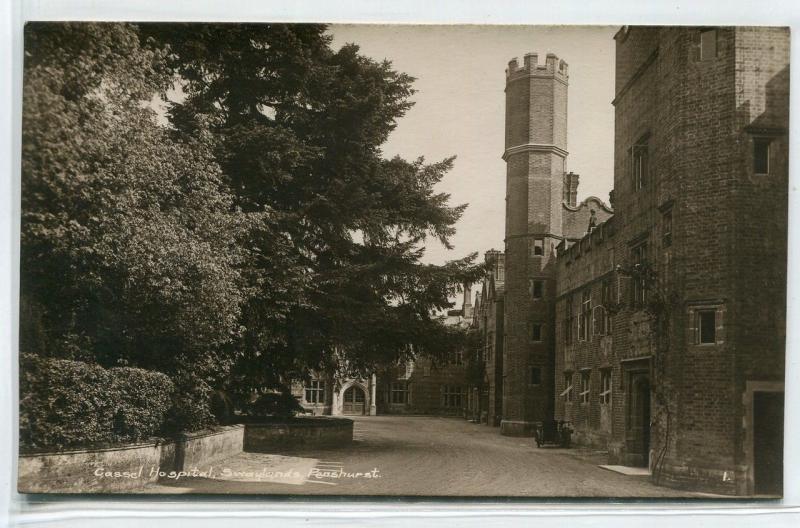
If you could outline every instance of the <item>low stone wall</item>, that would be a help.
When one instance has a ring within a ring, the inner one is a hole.
[[[239,454],[243,451],[245,426],[241,425],[235,425],[224,427],[212,433],[194,433],[182,435],[177,445],[176,460],[176,468],[185,470]]]
[[[345,418],[319,417],[307,417],[272,423],[246,424],[244,438],[244,451],[259,452],[270,452],[277,448],[329,447],[347,445],[353,441],[353,421]]]
[[[20,493],[123,493],[136,492],[172,472],[197,470],[204,471],[212,462],[240,454],[243,450],[259,452],[270,452],[278,448],[319,447],[347,445],[353,441],[353,421],[349,419],[325,417],[307,417],[281,422],[228,426],[209,432],[185,434],[176,441],[153,442],[99,449],[89,449],[21,455],[18,459],[18,489]]]
[[[175,469],[175,443],[146,443],[106,449],[80,450],[24,455],[18,457],[18,492],[23,493],[86,493],[90,492],[115,493],[135,491],[157,480],[159,471],[170,471]]]
[[[188,470],[216,460],[242,453],[244,441],[244,425],[225,427],[217,431],[188,434],[177,441],[154,442],[100,449],[90,449],[20,455],[18,459],[18,492],[23,493],[121,493],[137,491],[172,471]]]

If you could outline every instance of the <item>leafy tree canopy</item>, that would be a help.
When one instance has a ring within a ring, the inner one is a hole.
[[[156,114],[143,103],[168,86],[163,52],[141,48],[134,27],[117,24],[28,24],[27,29],[23,112],[22,267],[23,320],[22,347],[55,356],[94,360],[111,365],[130,363],[168,371],[179,356],[196,357],[220,349],[239,331],[242,304],[248,293],[241,269],[247,254],[243,247],[250,217],[240,214],[215,160],[209,135],[175,136],[156,124]]]
[[[123,362],[167,370],[176,356],[223,373],[232,364],[232,376],[218,376],[239,388],[276,386],[304,375],[309,368],[345,370],[355,375],[414,353],[445,354],[465,341],[460,330],[443,326],[431,313],[445,308],[462,283],[475,281],[482,272],[473,255],[441,265],[423,263],[424,244],[432,239],[447,246],[466,205],[450,205],[450,196],[435,189],[453,163],[452,158],[433,163],[385,158],[380,148],[411,104],[413,78],[393,70],[390,63],[366,59],[352,43],[334,52],[323,25],[121,24],[34,24],[26,27],[23,153],[23,309],[29,312],[23,332],[23,345],[70,357],[88,355],[110,364]],[[166,126],[160,126],[149,102],[157,94],[170,99]]]

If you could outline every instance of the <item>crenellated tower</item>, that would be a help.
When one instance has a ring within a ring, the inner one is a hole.
[[[562,237],[562,203],[566,194],[574,195],[577,187],[577,175],[566,177],[568,65],[553,54],[547,54],[544,64],[539,64],[537,54],[526,54],[521,68],[517,59],[511,60],[506,71],[506,118],[504,159],[507,164],[505,251],[506,265],[505,338],[503,373],[503,402],[501,432],[506,435],[531,436],[537,422],[553,418],[554,381],[554,298],[555,294],[554,273],[555,249]]]

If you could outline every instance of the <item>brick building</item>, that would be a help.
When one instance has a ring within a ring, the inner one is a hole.
[[[616,34],[614,185],[608,206],[596,196],[577,202],[579,176],[567,169],[567,64],[550,53],[542,65],[535,54],[527,54],[521,67],[515,58],[506,69],[506,212],[505,251],[486,252],[487,272],[473,309],[467,289],[461,310],[450,311],[445,322],[479,329],[480,341],[474,355],[481,367],[479,383],[472,382],[463,357],[438,365],[425,358],[378,372],[368,380],[316,380],[324,384],[297,389],[308,409],[333,414],[417,413],[463,415],[496,427],[505,435],[530,436],[541,421],[556,419],[571,422],[574,442],[608,451],[610,464],[649,467],[656,484],[731,494],[779,494],[782,488],[783,402],[785,348],[788,193],[789,30],[773,28],[624,27]]]
[[[472,387],[472,396],[470,402],[470,409],[475,420],[494,426],[499,426],[502,418],[503,387],[504,327],[504,294],[505,272],[505,254],[496,250],[490,250],[485,253],[485,260],[488,270],[481,287],[477,293],[472,324],[474,328],[478,330],[479,338],[478,350],[474,351],[479,364],[483,367],[479,373],[481,380]]]
[[[329,374],[315,373],[308,382],[292,384],[292,393],[307,412],[317,415],[343,415],[418,414],[465,416],[468,408],[468,391],[466,372],[466,355],[462,352],[444,360],[420,355],[415,360],[379,369],[366,379],[339,377]],[[470,290],[466,287],[461,309],[451,310],[440,318],[443,324],[467,327],[473,322],[473,311]]]
[[[567,64],[550,53],[542,65],[535,54],[526,55],[522,67],[515,58],[506,69],[506,252],[487,251],[490,267],[475,308],[474,326],[482,331],[481,355],[485,371],[479,410],[506,435],[530,435],[536,423],[554,418],[572,423],[574,442],[609,451],[609,463],[650,467],[654,482],[671,486],[734,494],[775,494],[781,491],[788,193],[788,30],[780,28],[625,27],[616,34],[615,146],[614,187],[610,194],[612,209],[593,196],[577,204],[578,175],[567,171]]]
[[[377,376],[378,385],[377,402],[379,414],[416,414],[465,416],[468,406],[468,391],[466,371],[467,365],[466,351],[460,351],[452,357],[443,360],[422,356],[404,364],[382,370]],[[466,287],[461,309],[450,310],[442,319],[443,324],[465,327],[470,326],[473,316],[473,307],[471,303],[470,290]]]
[[[656,483],[733,494],[780,493],[782,478],[783,392],[785,345],[788,171],[788,30],[776,28],[625,27],[616,34],[616,53],[614,215],[577,240],[566,237],[558,244],[555,268],[555,417],[573,423],[577,442],[609,449],[609,463],[649,466]]]

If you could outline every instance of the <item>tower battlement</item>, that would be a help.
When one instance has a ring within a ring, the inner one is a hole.
[[[531,75],[552,76],[560,78],[567,82],[568,78],[568,65],[564,60],[560,60],[555,54],[551,53],[546,54],[545,64],[539,64],[537,53],[529,53],[524,56],[522,67],[519,64],[519,59],[515,57],[509,62],[506,71],[506,76],[508,80]]]

